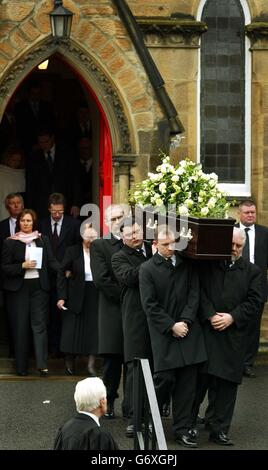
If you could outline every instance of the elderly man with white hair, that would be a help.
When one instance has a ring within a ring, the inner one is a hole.
[[[100,378],[95,377],[93,378],[87,378],[78,382],[75,389],[74,398],[76,404],[77,414],[63,425],[58,431],[54,444],[54,450],[118,450],[118,447],[111,435],[100,428],[99,418],[103,416],[107,409],[106,389],[103,382]]]
[[[247,336],[248,326],[251,320],[258,312],[262,299],[262,289],[261,285],[262,279],[261,270],[255,265],[242,258],[242,253],[245,242],[245,232],[237,227],[233,229],[231,261],[207,261],[203,263],[200,272],[201,299],[200,304],[200,316],[204,329],[205,342],[208,356],[206,373],[199,376],[195,412],[195,417],[207,390],[209,399],[210,416],[207,425],[210,431],[209,440],[222,446],[229,446],[233,444],[228,435],[233,415],[236,399],[238,386],[242,381],[245,352],[247,345]]]

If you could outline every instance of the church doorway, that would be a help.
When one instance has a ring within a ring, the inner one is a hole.
[[[89,84],[64,58],[58,51],[49,57],[46,64],[34,68],[20,84],[9,101],[0,124],[0,140],[3,146],[0,150],[1,158],[5,155],[6,149],[11,145],[15,144],[22,148],[25,159],[25,168],[30,154],[37,144],[34,125],[29,120],[29,115],[23,116],[22,105],[27,98],[31,87],[39,87],[40,99],[46,103],[50,114],[50,122],[46,122],[53,131],[57,140],[61,141],[71,150],[73,158],[82,160],[83,152],[89,152],[90,164],[90,176],[84,195],[81,200],[81,205],[89,203],[97,204],[100,208],[100,220],[102,220],[103,196],[112,197],[112,149],[111,136],[107,119],[98,98],[94,93]],[[7,357],[9,345],[8,340],[6,316],[1,305],[0,326],[0,357]],[[78,116],[84,116],[85,129],[79,129]],[[4,124],[11,117],[9,124],[14,126],[11,133]]]

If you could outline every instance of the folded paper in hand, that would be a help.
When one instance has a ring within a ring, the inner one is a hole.
[[[41,269],[42,265],[43,248],[41,247],[28,247],[28,251],[29,259],[32,261],[36,261],[36,265],[35,268],[37,269]]]

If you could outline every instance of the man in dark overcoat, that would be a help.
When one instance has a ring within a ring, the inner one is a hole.
[[[130,217],[125,219],[121,228],[122,236],[124,244],[123,248],[112,256],[112,267],[121,289],[121,307],[123,324],[124,344],[124,360],[127,366],[126,389],[125,397],[128,404],[128,418],[129,420],[126,432],[127,437],[133,437],[134,433],[133,422],[133,364],[134,358],[147,358],[151,361],[152,355],[150,338],[146,316],[141,304],[139,288],[139,271],[142,264],[152,256],[152,251],[149,243],[143,241],[142,226]]]
[[[259,310],[251,320],[249,324],[247,341],[248,345],[246,351],[244,365],[244,376],[251,378],[255,378],[255,373],[253,367],[256,356],[258,352],[260,335],[261,321],[265,303],[267,301],[268,289],[267,279],[268,257],[268,228],[262,225],[256,223],[256,218],[257,214],[255,201],[248,199],[241,202],[238,213],[240,222],[236,225],[245,231],[247,240],[242,253],[243,258],[255,264],[261,269],[262,275],[262,302]]]
[[[191,420],[192,408],[195,396],[197,372],[197,365],[207,359],[202,331],[197,315],[199,300],[199,286],[198,275],[191,261],[183,257],[175,251],[174,233],[165,226],[159,226],[155,240],[157,252],[149,261],[143,264],[140,269],[140,289],[142,304],[147,317],[151,340],[155,373],[154,380],[159,406],[162,406],[166,397],[167,391],[171,390],[173,418],[173,430],[175,438],[178,443],[187,447],[197,447],[196,436],[191,429],[192,422]]]
[[[123,221],[124,215],[124,209],[121,205],[113,204],[106,208],[105,213],[105,223],[111,232],[104,238],[95,240],[91,246],[90,259],[93,281],[99,292],[99,308],[98,312],[99,324],[99,346],[98,353],[104,357],[103,370],[103,378],[107,391],[107,411],[104,416],[108,418],[114,418],[114,401],[118,396],[118,390],[121,377],[122,365],[124,361],[123,354],[123,340],[122,317],[120,307],[120,289],[112,269],[111,261],[112,255],[121,249],[123,245],[120,230],[120,225]]]
[[[210,440],[221,445],[233,445],[227,434],[231,424],[236,398],[238,384],[242,382],[243,369],[248,327],[252,317],[256,314],[260,306],[262,298],[262,290],[261,286],[262,276],[259,268],[243,259],[241,255],[245,241],[245,233],[235,226],[232,243],[232,262],[217,262],[213,261],[204,263],[200,277],[201,287],[201,298],[200,307],[208,356],[207,373],[198,383],[197,402],[197,411],[206,391],[212,388],[213,403],[209,403],[213,412],[209,419],[210,435]]]

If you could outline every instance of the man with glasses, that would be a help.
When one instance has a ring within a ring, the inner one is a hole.
[[[65,214],[65,199],[62,193],[54,193],[49,196],[48,206],[49,216],[41,220],[39,225],[41,233],[48,236],[52,249],[54,255],[59,262],[61,262],[64,256],[67,247],[77,244],[80,240],[80,221],[72,217]],[[56,279],[56,275],[51,274],[50,308],[49,325],[48,331],[49,351],[50,355],[56,357],[60,355],[59,348],[61,329],[61,322],[60,311],[56,306],[57,300]]]
[[[122,367],[124,361],[123,354],[123,341],[122,318],[120,307],[120,288],[112,269],[111,260],[113,254],[117,252],[122,248],[123,244],[120,231],[120,226],[123,222],[124,216],[124,207],[118,204],[112,204],[105,209],[105,223],[109,230],[108,235],[101,239],[95,240],[91,246],[91,265],[93,280],[99,292],[99,354],[104,357],[103,370],[103,380],[107,389],[107,410],[104,416],[111,419],[115,417],[114,410],[114,402],[118,395],[118,390],[121,377]]]

